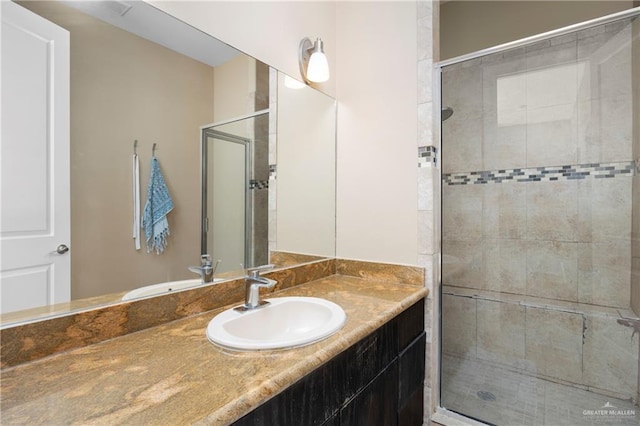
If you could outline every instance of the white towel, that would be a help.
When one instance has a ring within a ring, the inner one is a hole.
[[[139,159],[137,154],[133,154],[133,180],[132,178],[133,185],[132,191],[133,197],[133,237],[136,251],[141,249],[140,234],[140,184],[139,163]]]

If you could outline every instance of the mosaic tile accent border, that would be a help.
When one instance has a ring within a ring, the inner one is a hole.
[[[418,148],[418,167],[425,167],[428,165],[437,165],[437,148],[434,146],[422,146]]]
[[[250,180],[249,185],[249,189],[252,190],[257,190],[268,189],[269,187],[269,181],[267,180]]]
[[[612,178],[623,175],[634,176],[636,172],[636,162],[597,163],[543,167],[507,169],[494,171],[480,171],[443,174],[443,181],[449,185],[464,185],[515,182],[529,182],[575,180],[585,179],[589,177],[596,178]]]

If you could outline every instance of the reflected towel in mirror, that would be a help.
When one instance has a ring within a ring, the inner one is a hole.
[[[150,175],[147,191],[147,200],[144,208],[142,224],[145,230],[145,235],[147,247],[147,252],[155,250],[157,254],[163,253],[167,245],[167,239],[170,234],[168,223],[166,216],[173,208],[173,202],[160,169],[159,163],[156,157],[152,156]]]

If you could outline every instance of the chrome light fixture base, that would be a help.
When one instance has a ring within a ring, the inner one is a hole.
[[[310,58],[313,51],[314,45],[308,37],[304,37],[301,41],[299,45],[299,61],[300,73],[305,83],[310,84],[310,82],[307,77],[307,70]]]

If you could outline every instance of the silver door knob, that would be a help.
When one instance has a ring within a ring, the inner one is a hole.
[[[56,253],[59,254],[63,254],[69,251],[69,247],[63,244],[60,244],[56,249]]]

